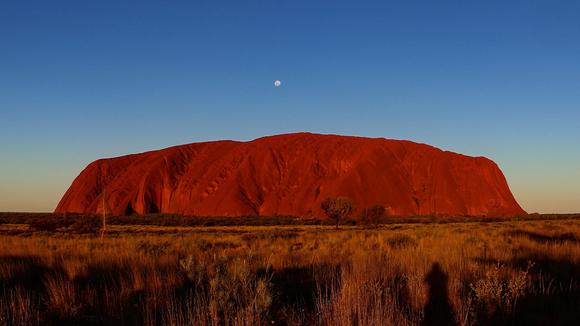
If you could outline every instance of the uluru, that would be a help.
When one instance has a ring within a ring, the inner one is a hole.
[[[484,157],[473,157],[442,150],[429,145],[402,140],[302,133],[295,133],[259,138],[248,142],[228,141],[200,142],[153,151],[94,161],[86,167],[74,181],[55,209],[55,213],[96,213],[101,212],[104,192],[109,211],[116,215],[171,213],[189,216],[276,216],[285,215],[311,218],[324,217],[319,205],[326,197],[345,196],[351,198],[357,210],[377,204],[387,207],[389,214],[399,216],[424,215],[459,216],[516,216],[526,214],[515,199],[500,168],[492,161]]]

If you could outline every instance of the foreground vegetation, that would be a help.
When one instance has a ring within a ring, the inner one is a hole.
[[[99,325],[104,324],[145,325],[255,325],[263,324],[316,325],[413,325],[536,324],[575,325],[580,318],[580,219],[568,218],[559,220],[513,220],[489,223],[475,221],[440,224],[394,223],[372,228],[345,225],[336,231],[332,225],[268,225],[230,226],[138,225],[131,223],[112,223],[105,238],[101,240],[77,221],[62,223],[47,230],[5,219],[0,226],[0,325]]]

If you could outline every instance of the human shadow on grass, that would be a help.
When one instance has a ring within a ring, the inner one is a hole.
[[[435,262],[432,266],[430,271],[426,276],[425,281],[429,287],[428,302],[424,308],[424,317],[421,325],[427,326],[450,325],[456,325],[454,313],[451,305],[449,301],[448,286],[448,276],[442,269],[439,263]]]

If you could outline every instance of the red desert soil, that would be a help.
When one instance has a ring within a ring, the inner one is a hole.
[[[483,157],[471,157],[408,141],[303,133],[297,133],[260,138],[249,142],[221,141],[188,144],[144,153],[98,160],[88,165],[74,181],[59,203],[55,212],[97,213],[102,210],[102,193],[106,189],[108,207],[113,214],[173,213],[202,216],[287,215],[307,217],[323,217],[319,202],[330,196],[349,196],[358,209],[377,204],[384,205],[392,215],[512,216],[526,214],[514,198],[501,171],[493,161]]]

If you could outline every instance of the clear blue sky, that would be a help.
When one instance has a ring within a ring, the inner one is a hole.
[[[266,135],[300,131],[408,139],[471,155],[484,155],[499,163],[517,199],[528,212],[580,212],[580,1],[300,1],[296,0],[238,1],[4,1],[0,2],[0,211],[51,211],[71,182],[86,165],[96,159],[203,140],[226,139],[247,140]],[[278,78],[284,83],[278,90],[272,84]]]

